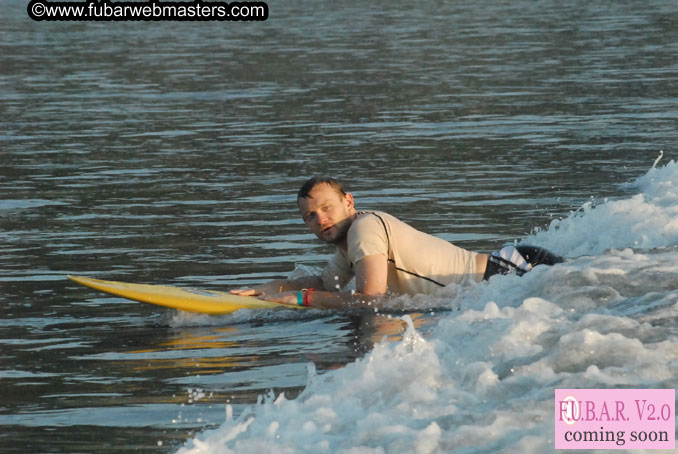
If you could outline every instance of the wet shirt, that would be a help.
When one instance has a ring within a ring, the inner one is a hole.
[[[476,270],[476,253],[456,246],[444,240],[417,230],[387,213],[376,212],[361,212],[348,230],[347,237],[348,248],[346,252],[339,247],[322,274],[325,289],[336,290],[344,286],[354,275],[354,268],[356,263],[367,256],[381,254],[388,258],[387,285],[389,292],[401,294],[431,294],[443,287],[453,283],[458,284],[469,278],[479,280]]]

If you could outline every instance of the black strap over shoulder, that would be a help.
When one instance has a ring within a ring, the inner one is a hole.
[[[387,260],[394,264],[396,270],[403,272],[421,279],[423,279],[444,288],[445,285],[435,280],[425,276],[422,276],[414,272],[412,272],[398,266],[396,263],[394,258],[392,258],[390,242],[390,237],[387,226],[383,218],[375,212],[369,211],[360,213],[371,214],[375,216],[380,220],[385,232],[386,237],[387,241]]]

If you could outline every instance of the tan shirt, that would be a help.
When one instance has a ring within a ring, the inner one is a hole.
[[[322,274],[326,290],[336,290],[344,286],[354,275],[354,265],[366,256],[380,254],[388,257],[387,286],[389,292],[401,294],[431,294],[443,287],[453,283],[458,284],[469,278],[479,280],[476,271],[476,253],[458,247],[444,240],[417,230],[385,212],[361,212],[348,230],[347,236],[348,250],[344,251],[339,247]]]

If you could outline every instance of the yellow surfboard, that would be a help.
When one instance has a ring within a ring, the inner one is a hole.
[[[279,308],[292,309],[306,309],[302,306],[296,306],[264,301],[254,297],[240,296],[225,292],[206,290],[199,290],[158,285],[138,284],[103,280],[77,276],[68,276],[69,279],[82,285],[113,295],[136,301],[172,308],[184,311],[195,312],[214,315],[231,313],[240,309],[275,309]]]

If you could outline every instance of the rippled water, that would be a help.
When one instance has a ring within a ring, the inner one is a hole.
[[[323,373],[363,357],[385,335],[396,340],[401,324],[386,315],[311,314],[305,317],[267,313],[214,318],[189,316],[98,294],[64,280],[66,274],[89,274],[104,278],[220,289],[286,276],[298,265],[319,266],[330,251],[306,232],[295,211],[294,194],[307,175],[329,174],[344,180],[362,208],[382,208],[424,230],[471,249],[489,251],[567,215],[585,203],[628,198],[635,189],[619,185],[646,173],[661,149],[673,160],[678,141],[678,8],[674,1],[658,1],[642,8],[631,2],[480,2],[461,4],[269,2],[270,16],[264,23],[38,23],[30,21],[21,2],[4,2],[0,30],[0,333],[0,452],[128,452],[135,449],[173,452],[189,435],[222,423],[225,401],[234,404],[236,413],[271,388],[293,397],[306,386],[309,363]],[[415,317],[421,334],[440,331],[439,314]]]

